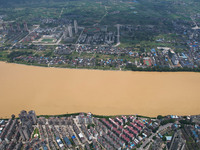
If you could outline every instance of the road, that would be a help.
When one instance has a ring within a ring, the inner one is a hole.
[[[59,38],[61,39],[57,40],[57,43],[56,41],[55,45],[59,45],[60,42],[63,38],[64,34]]]
[[[99,23],[103,20],[105,16],[107,16],[108,13],[107,8],[105,5],[105,11],[106,11],[104,15],[99,21]]]
[[[101,21],[106,17],[108,13],[107,8],[107,6],[105,6],[105,13],[102,17],[98,22],[99,23],[97,23],[92,26],[95,26],[99,24],[100,24]]]
[[[63,7],[60,13],[59,17],[60,19],[63,13],[64,8]]]

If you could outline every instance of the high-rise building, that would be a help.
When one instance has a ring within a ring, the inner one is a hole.
[[[68,28],[64,27],[63,38],[64,39],[66,39],[68,35]]]
[[[109,32],[109,40],[108,38],[109,42],[112,40],[112,34],[113,33]]]
[[[70,24],[68,27],[69,37],[73,37],[72,28],[72,26]]]
[[[23,123],[27,121],[28,121],[28,115],[26,111],[24,110],[22,110],[19,115],[20,121]]]
[[[35,113],[32,109],[32,111],[29,111],[28,115],[27,112],[24,110],[22,110],[19,115],[20,121],[21,119],[21,125],[20,123],[19,130],[20,134],[22,137],[24,141],[29,140],[32,132],[33,132],[33,127],[32,125],[37,123],[37,118]]]
[[[19,22],[17,25],[17,29],[20,33],[21,30]]]
[[[24,31],[28,31],[27,23],[25,21],[24,24]]]
[[[11,116],[12,119],[15,119],[15,115],[13,113]]]
[[[74,20],[74,26],[75,34],[79,33],[78,32],[78,25],[76,20]]]
[[[7,29],[5,24],[3,22],[2,27],[3,25],[3,30],[6,31]]]
[[[33,124],[37,124],[37,118],[35,113],[36,112],[32,110],[30,111],[29,112],[29,117],[31,120]]]
[[[13,32],[14,30],[12,24],[8,25],[10,26],[10,31]]]
[[[120,43],[120,32],[119,29],[120,31],[120,26],[121,25],[117,24],[117,43]]]

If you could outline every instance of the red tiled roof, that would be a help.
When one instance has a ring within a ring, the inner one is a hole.
[[[131,123],[131,125],[135,128],[140,131],[141,129],[142,128],[138,126],[134,123]]]
[[[130,142],[130,141],[129,137],[128,139],[123,133],[121,137],[122,137],[122,140],[123,138],[126,142]]]
[[[138,131],[134,130],[133,127],[127,126],[127,127],[130,131],[136,135],[138,134]]]
[[[139,121],[140,120],[135,120],[136,123],[141,126],[144,127],[144,124]]]

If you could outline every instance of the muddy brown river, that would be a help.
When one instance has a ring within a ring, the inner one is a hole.
[[[8,117],[12,114],[18,115],[21,110],[35,110],[37,115],[46,114],[50,115],[71,113],[78,112],[91,112],[100,115],[123,115],[135,114],[149,116],[166,115],[170,114],[179,115],[192,115],[200,114],[200,73],[188,73],[184,72],[174,73],[165,72],[161,73],[155,72],[142,72],[120,71],[107,71],[78,69],[69,69],[49,68],[23,65],[0,62],[0,117]]]

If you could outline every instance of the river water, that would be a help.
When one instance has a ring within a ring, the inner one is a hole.
[[[200,114],[200,73],[188,73],[182,72],[176,73],[162,72],[164,73],[154,72],[142,72],[120,71],[105,71],[97,70],[75,69],[69,69],[49,68],[23,65],[0,62],[0,117],[8,117],[12,114],[18,115],[21,110],[35,110],[37,115],[46,114],[50,115],[55,114],[62,114],[78,112],[91,112],[100,115],[132,115],[136,114],[140,115],[151,116],[174,114],[175,115],[192,115]]]

